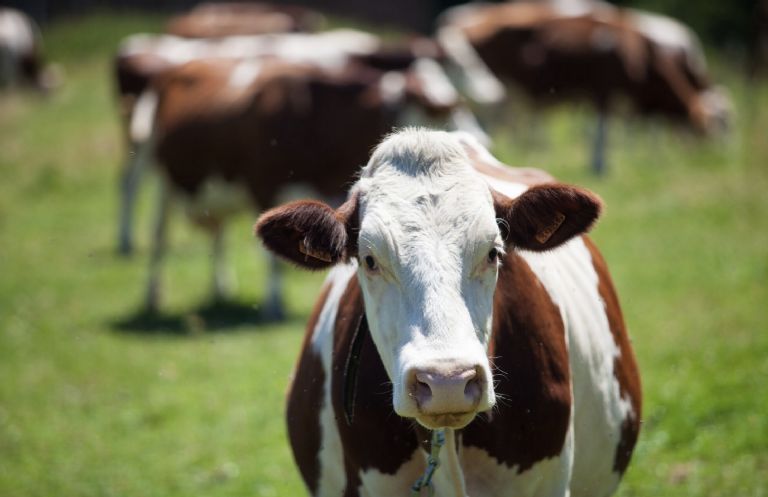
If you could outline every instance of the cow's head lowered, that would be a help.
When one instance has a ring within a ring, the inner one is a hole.
[[[599,215],[601,202],[588,191],[557,184],[533,187],[514,199],[491,190],[485,180],[473,169],[455,134],[409,128],[389,136],[377,147],[346,202],[338,211],[315,201],[298,201],[269,211],[260,218],[255,229],[269,249],[299,265],[311,269],[325,268],[340,262],[356,260],[368,323],[376,347],[393,385],[393,403],[396,414],[415,419],[427,428],[449,427],[457,429],[468,424],[478,412],[490,409],[496,403],[487,350],[490,337],[494,293],[500,264],[506,264],[505,252],[519,248],[536,251],[549,250],[586,231]]]

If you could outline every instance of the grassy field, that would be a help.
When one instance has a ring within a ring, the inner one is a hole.
[[[123,34],[160,27],[160,18],[98,15],[52,26],[45,31],[48,53],[66,70],[66,84],[47,100],[28,94],[0,94],[0,497],[99,496],[296,496],[304,493],[285,439],[282,415],[283,397],[305,322],[322,277],[289,271],[290,320],[280,324],[259,324],[257,303],[263,298],[264,254],[250,235],[254,215],[244,215],[230,228],[231,261],[239,278],[238,300],[225,308],[208,307],[209,253],[208,240],[177,216],[173,226],[163,316],[149,320],[137,313],[145,276],[147,237],[154,184],[148,183],[140,205],[139,251],[130,261],[115,256],[116,174],[122,151],[108,58]],[[525,114],[496,136],[498,154],[509,163],[547,168],[562,179],[587,186],[604,197],[608,211],[593,234],[612,267],[643,374],[645,397],[644,425],[641,440],[619,496],[681,496],[764,497],[768,495],[768,139],[768,85],[750,87],[726,65],[717,64],[717,78],[733,91],[738,116],[730,137],[706,144],[656,123],[614,126],[610,139],[610,175],[598,180],[587,173],[586,137],[592,120],[582,113],[564,109],[538,119],[541,133],[530,135]]]

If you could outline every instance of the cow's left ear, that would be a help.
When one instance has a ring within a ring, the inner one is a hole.
[[[513,199],[491,189],[496,214],[505,240],[520,248],[533,251],[543,251],[555,248],[574,237],[588,231],[600,215],[602,208],[602,202],[598,196],[586,190],[570,186],[553,183],[535,186]]]
[[[268,211],[261,216],[254,227],[254,231],[268,249],[280,256],[306,269],[323,269],[350,258],[356,252],[357,210],[357,194],[353,194],[339,209],[335,210],[321,202],[304,200],[292,202]]]

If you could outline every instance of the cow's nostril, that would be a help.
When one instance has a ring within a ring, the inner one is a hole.
[[[429,385],[425,382],[418,380],[416,380],[413,390],[413,394],[416,401],[419,406],[420,406],[426,403],[431,399],[432,395],[432,391]]]
[[[479,401],[482,394],[482,386],[479,378],[475,377],[469,380],[466,385],[464,391],[465,396],[475,405]]]

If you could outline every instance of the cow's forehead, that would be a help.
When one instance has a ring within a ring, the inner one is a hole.
[[[487,183],[471,166],[463,148],[456,138],[449,133],[412,129],[407,129],[389,137],[375,151],[359,182],[362,205],[362,232],[385,231],[387,239],[394,237],[398,244],[417,243],[425,238],[437,238],[461,247],[468,244],[493,242],[498,233],[490,194]]]

